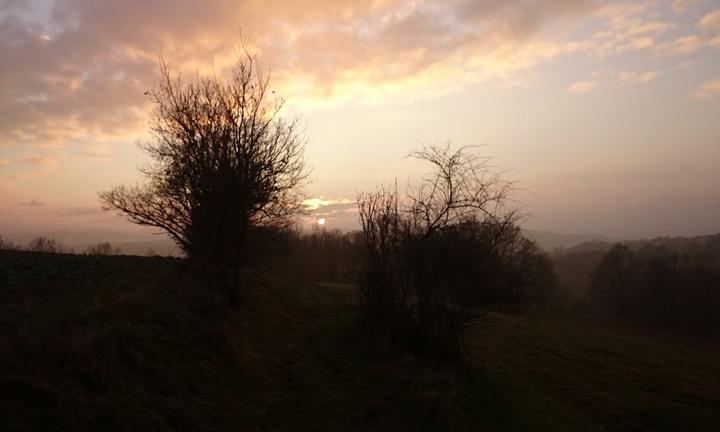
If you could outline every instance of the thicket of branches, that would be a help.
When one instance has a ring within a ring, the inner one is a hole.
[[[18,246],[14,244],[14,242],[7,240],[3,239],[2,235],[0,235],[0,250],[15,250],[19,248]]]
[[[162,79],[148,94],[155,107],[151,128],[153,139],[142,146],[153,162],[141,171],[147,181],[144,185],[131,187],[120,186],[100,194],[105,208],[119,211],[134,223],[156,227],[166,231],[192,260],[203,265],[205,270],[211,269],[225,287],[231,304],[237,302],[241,279],[241,269],[258,255],[260,245],[267,243],[272,233],[290,226],[293,216],[302,210],[301,190],[308,173],[304,163],[304,141],[299,134],[297,122],[287,122],[280,118],[283,100],[275,97],[269,86],[269,76],[263,72],[254,56],[246,52],[235,65],[229,80],[224,81],[217,77],[199,78],[189,83],[173,76],[165,63],[161,62]]]
[[[87,247],[86,254],[90,255],[101,256],[120,255],[122,251],[121,248],[113,246],[110,242],[98,242]]]
[[[361,236],[359,232],[342,232],[337,230],[316,229],[308,232],[296,231],[292,232],[286,238],[284,253],[274,255],[263,263],[273,274],[282,275],[288,279],[315,282],[353,283],[358,261]]]
[[[715,236],[696,246],[693,250],[682,253],[672,250],[666,246],[648,246],[635,250],[623,244],[616,245],[608,251],[593,275],[592,293],[596,304],[603,310],[620,317],[649,325],[662,330],[677,331],[716,338],[720,337],[720,320],[716,319],[720,307],[720,236]]]
[[[36,252],[53,253],[70,253],[71,249],[67,248],[65,245],[53,238],[49,238],[44,236],[40,236],[32,239],[29,243],[27,247],[28,251]]]
[[[469,328],[480,320],[490,309],[518,307],[533,296],[541,296],[552,283],[551,263],[535,244],[521,236],[517,224],[519,216],[509,200],[513,185],[493,172],[486,159],[478,156],[466,147],[453,151],[446,145],[424,148],[410,156],[431,164],[435,170],[418,184],[410,187],[403,202],[396,191],[384,187],[373,193],[363,193],[357,199],[363,233],[363,249],[357,286],[365,321],[372,329],[380,330],[394,343],[424,355],[442,356],[457,353],[463,346],[463,338]]]

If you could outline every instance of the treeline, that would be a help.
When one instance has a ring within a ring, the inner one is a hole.
[[[720,234],[688,241],[652,242],[631,245],[617,244],[606,253],[592,275],[590,302],[597,310],[666,331],[680,332],[715,338],[720,337],[720,242]]]
[[[316,229],[310,232],[292,231],[287,233],[285,239],[283,253],[270,256],[265,263],[265,267],[272,273],[288,279],[311,282],[353,283],[355,277],[362,239],[360,231],[344,232],[337,230]]]
[[[639,240],[613,244],[598,242],[582,244],[570,249],[553,251],[552,260],[563,309],[574,313],[607,315],[629,320],[661,331],[676,332],[711,338],[720,338],[720,318],[717,313],[720,309],[720,234],[715,235],[683,238],[662,237],[650,240]]]
[[[20,245],[8,240],[4,240],[0,234],[0,250],[23,250],[33,252],[64,254],[72,254],[76,253],[75,249],[55,239],[44,236],[39,236],[34,238],[26,245]],[[87,246],[81,254],[101,256],[115,255],[119,255],[123,252],[119,247],[115,247],[109,242],[99,242]]]
[[[284,253],[270,257],[263,263],[267,272],[284,278],[309,282],[322,282],[355,284],[358,280],[358,274],[365,245],[362,231],[345,232],[338,230],[328,230],[323,228],[305,232],[293,231],[287,234],[284,245]],[[550,259],[534,242],[521,236],[519,232],[512,231],[513,242],[507,243],[513,246],[512,253],[508,253],[505,261],[507,265],[514,264],[516,268],[511,273],[519,278],[527,274],[541,275],[534,297],[544,299],[542,303],[555,302],[558,296],[554,283],[554,276]],[[487,263],[470,261],[462,264],[474,269]],[[464,228],[465,233],[488,228],[469,225]],[[463,252],[459,244],[453,243],[449,246],[454,254]],[[525,265],[534,269],[533,272],[523,272]]]

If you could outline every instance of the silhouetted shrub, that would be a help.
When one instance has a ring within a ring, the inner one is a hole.
[[[52,238],[49,238],[44,236],[40,236],[32,239],[28,245],[28,250],[34,252],[57,253],[63,253],[68,252],[67,248],[63,244]]]
[[[406,205],[401,204],[397,193],[382,188],[374,193],[361,194],[358,199],[364,246],[357,281],[358,293],[365,321],[372,328],[382,331],[395,344],[403,346],[423,355],[441,357],[458,353],[462,349],[465,332],[491,309],[516,309],[531,299],[546,297],[553,278],[550,262],[534,243],[522,237],[516,223],[518,219],[516,210],[506,207],[512,185],[491,172],[484,159],[480,159],[464,148],[452,152],[448,146],[426,148],[412,155],[432,164],[436,171],[415,188],[410,188]]]
[[[157,86],[147,93],[155,107],[151,130],[154,139],[142,147],[153,159],[154,164],[142,170],[148,181],[145,185],[136,187],[119,187],[100,193],[105,208],[119,211],[134,223],[157,227],[165,231],[198,266],[204,266],[203,273],[215,279],[216,285],[224,287],[230,304],[237,303],[242,281],[243,269],[258,256],[258,238],[267,238],[269,230],[283,230],[293,222],[293,216],[302,210],[300,190],[308,174],[304,162],[304,141],[299,134],[296,122],[285,122],[279,117],[284,100],[274,98],[269,86],[269,77],[258,66],[256,58],[246,51],[233,68],[229,81],[223,81],[216,77],[198,79],[188,84],[173,76],[162,62],[162,76]]]
[[[113,247],[110,242],[99,242],[98,244],[90,245],[87,249],[87,254],[92,255],[104,256],[113,255],[118,255],[121,253],[121,249],[118,247]]]
[[[4,239],[3,238],[1,234],[0,237],[0,250],[18,250],[20,247],[11,241]]]

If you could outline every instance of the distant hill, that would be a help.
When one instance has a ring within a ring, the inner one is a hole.
[[[587,294],[591,286],[592,274],[600,263],[608,250],[619,241],[606,241],[594,239],[572,246],[554,250],[552,254],[552,259],[556,276],[556,281],[561,290],[570,295],[570,302],[577,301]],[[652,239],[621,241],[636,253],[650,247],[661,253],[692,254],[703,253],[706,257],[707,262],[720,265],[720,233],[710,235],[687,237],[659,237]]]
[[[106,241],[121,249],[122,254],[144,256],[153,251],[153,255],[166,256],[182,256],[182,252],[172,240],[163,234],[157,234],[147,230],[133,232],[105,230],[70,230],[62,231],[11,233],[0,232],[5,239],[22,246],[26,245],[35,237],[42,236],[53,238],[71,248],[76,252],[82,252],[90,245]],[[698,243],[712,237],[714,235],[690,237],[660,237],[649,240],[627,240],[592,234],[570,234],[539,230],[524,229],[523,234],[528,238],[536,242],[542,249],[551,252],[561,248],[563,253],[574,252],[599,252],[606,251],[616,243],[621,242],[628,244],[632,248],[640,248],[647,245],[667,245],[678,252],[684,252]]]
[[[600,235],[588,234],[566,234],[547,231],[523,229],[523,232],[526,237],[536,242],[542,248],[548,251],[551,251],[557,248],[570,248],[584,243],[591,242],[614,243],[621,240]]]
[[[715,234],[687,237],[659,237],[647,240],[640,240],[625,242],[632,249],[638,250],[647,247],[657,247],[666,248],[670,251],[675,253],[684,254],[692,253],[701,250],[705,250],[709,248],[716,250],[716,246],[720,241],[720,233]]]
[[[589,240],[568,248],[564,248],[563,253],[604,252],[608,250],[615,244],[620,242],[626,245],[631,249],[637,251],[648,247],[655,248],[664,248],[671,252],[681,254],[691,253],[703,248],[712,243],[717,243],[720,233],[707,235],[688,237],[670,237],[664,236],[651,239],[627,240]]]

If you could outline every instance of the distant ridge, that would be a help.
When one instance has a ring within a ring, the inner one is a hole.
[[[131,255],[146,255],[151,250],[156,254],[162,256],[182,256],[181,250],[164,234],[155,235],[149,232],[135,232],[104,230],[63,230],[57,231],[13,233],[1,233],[5,239],[22,246],[27,245],[34,237],[43,236],[55,239],[76,252],[82,252],[90,245],[100,242],[110,242],[115,246],[121,248],[122,254]],[[524,236],[538,243],[540,247],[548,251],[558,248],[568,249],[589,242],[604,242],[610,244],[619,241],[608,237],[598,235],[566,234],[537,230],[523,230]]]
[[[34,237],[43,236],[55,239],[78,253],[85,251],[89,245],[107,241],[120,248],[123,255],[147,255],[151,251],[153,255],[166,256],[182,256],[182,252],[173,241],[163,234],[153,234],[149,232],[129,232],[106,230],[71,230],[65,231],[12,233],[1,233],[5,239],[25,247]],[[633,248],[640,248],[644,246],[650,246],[667,245],[674,250],[683,251],[691,247],[698,242],[703,242],[718,237],[720,233],[707,235],[687,237],[674,237],[664,236],[651,239],[627,240],[598,235],[586,234],[567,234],[548,231],[524,229],[522,235],[534,241],[543,249],[549,252],[562,249],[566,252],[578,252],[607,251],[614,243],[622,242]]]
[[[523,229],[524,236],[536,242],[539,246],[547,251],[551,251],[558,248],[569,249],[585,243],[604,243],[611,244],[622,240],[599,235],[585,234],[564,234],[547,231]]]
[[[149,232],[128,232],[108,230],[68,230],[66,231],[28,232],[11,234],[1,233],[4,238],[20,246],[25,246],[35,237],[43,236],[57,240],[74,252],[81,253],[91,245],[101,242],[109,242],[115,247],[120,247],[122,255],[137,255],[182,256],[182,253],[175,243],[164,234],[153,234]]]
[[[571,247],[563,248],[562,253],[603,252],[609,250],[615,243],[623,243],[632,250],[640,250],[644,248],[663,248],[675,253],[682,254],[691,253],[703,249],[709,245],[713,248],[720,240],[720,233],[687,237],[679,236],[663,236],[646,239],[624,240],[605,241],[603,240],[592,240],[586,241]]]

